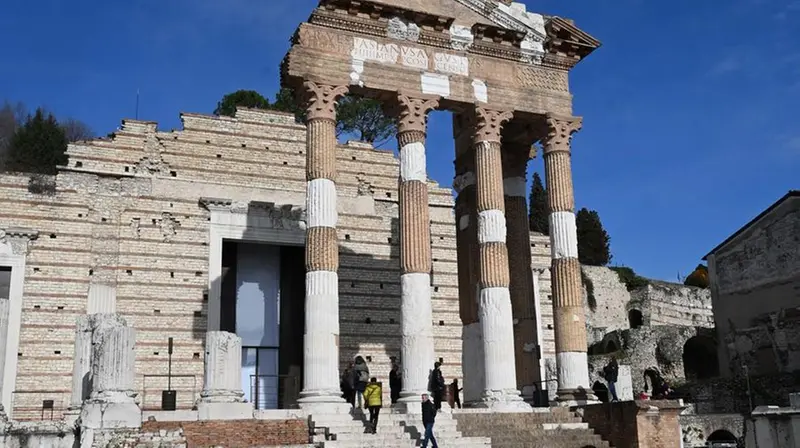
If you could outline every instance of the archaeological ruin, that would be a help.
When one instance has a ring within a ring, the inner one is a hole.
[[[68,163],[54,175],[0,174],[0,447],[213,446],[415,446],[421,436],[420,402],[435,362],[441,362],[444,377],[462,383],[464,409],[445,408],[436,421],[444,442],[461,447],[486,446],[620,447],[636,438],[659,440],[659,447],[679,447],[689,435],[704,442],[715,428],[743,437],[744,419],[712,406],[720,418],[679,400],[633,401],[646,384],[642,371],[655,366],[675,385],[724,376],[730,342],[715,312],[722,288],[703,289],[655,281],[633,288],[615,270],[579,264],[570,144],[583,122],[573,112],[568,73],[601,44],[569,19],[533,13],[512,0],[322,0],[298,28],[282,66],[282,84],[298,93],[306,112],[305,123],[284,112],[238,108],[234,117],[181,113],[181,130],[164,131],[154,122],[127,119],[108,137],[68,145]],[[345,93],[378,99],[397,122],[398,156],[365,143],[336,141],[336,103]],[[384,404],[389,408],[389,369],[397,361],[403,380],[399,403],[384,411],[377,438],[364,433],[363,415],[342,399],[341,374],[358,354],[366,359],[371,374],[384,383]],[[427,115],[433,111],[452,112],[455,174],[451,188],[429,179],[426,158]],[[528,161],[538,157],[544,160],[549,210],[550,236],[529,232],[527,198]],[[602,369],[612,355],[620,358],[619,403],[609,404]],[[711,391],[705,382],[685,395],[687,402]],[[719,273],[725,257],[716,254]]]

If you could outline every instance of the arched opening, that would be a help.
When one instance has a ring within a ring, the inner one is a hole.
[[[717,430],[708,437],[706,441],[708,446],[718,448],[734,448],[738,446],[738,441],[736,437],[729,431],[725,430]]]
[[[609,402],[609,392],[607,386],[599,381],[597,381],[593,384],[592,389],[595,395],[601,402],[605,403]]]
[[[705,336],[695,336],[686,341],[683,350],[683,361],[685,378],[689,380],[700,380],[714,377],[719,375],[719,368],[716,343],[712,338]]]
[[[643,324],[643,317],[642,312],[636,309],[631,309],[628,314],[629,323],[630,329],[635,329],[641,327]]]
[[[607,353],[614,353],[614,352],[618,351],[618,349],[617,344],[613,341],[609,341],[606,346],[605,351]]]

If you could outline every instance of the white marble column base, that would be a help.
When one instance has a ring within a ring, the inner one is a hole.
[[[220,402],[199,402],[197,406],[199,420],[237,420],[250,419],[254,418],[254,404],[245,402],[230,402],[226,403]]]
[[[522,399],[518,390],[514,389],[513,390],[495,391],[485,391],[480,401],[475,403],[475,407],[485,408],[489,409],[493,412],[529,412],[533,409],[529,404]]]
[[[299,408],[308,413],[313,415],[328,414],[350,414],[353,409],[351,405],[340,398],[339,402],[327,401],[304,401],[305,399],[298,400],[298,404]]]
[[[141,410],[137,404],[132,401],[111,403],[89,399],[84,404],[80,414],[80,418],[81,426],[90,429],[105,429],[138,428],[141,426],[142,416]]]

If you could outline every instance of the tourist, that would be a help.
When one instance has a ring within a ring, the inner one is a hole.
[[[376,380],[378,379],[374,377],[370,379],[370,383],[366,387],[364,393],[365,408],[368,408],[370,416],[369,419],[373,435],[376,433],[379,414],[382,404],[382,385]]]
[[[428,394],[422,394],[422,420],[425,431],[421,446],[422,448],[426,448],[429,440],[432,442],[432,448],[438,448],[438,445],[433,433],[433,428],[437,411],[434,404],[430,400]]]
[[[655,400],[659,400],[668,398],[672,391],[660,372],[657,367],[650,367],[644,371],[644,378],[645,380],[644,389],[646,393],[648,390],[647,382],[650,381],[652,391],[651,398]]]
[[[343,394],[342,397],[352,406],[354,405],[355,395],[354,381],[353,362],[350,362],[347,367],[344,371],[341,378],[340,385]]]
[[[614,402],[619,401],[618,397],[617,397],[615,385],[618,379],[619,366],[615,356],[612,356],[610,362],[605,366],[603,370],[604,376],[607,381],[609,391],[611,395],[611,401]]]
[[[355,359],[355,364],[353,369],[354,373],[354,386],[357,403],[355,407],[359,410],[362,406],[363,395],[370,377],[369,376],[369,369],[363,357],[359,355]]]
[[[432,393],[435,406],[437,411],[441,409],[441,404],[446,385],[445,380],[440,369],[441,364],[440,362],[436,362],[433,369],[430,374],[429,379],[429,391]]]
[[[455,408],[461,409],[460,392],[464,389],[459,388],[459,384],[458,379],[454,379],[450,387],[450,394],[453,400],[453,404],[451,406]]]
[[[389,383],[390,389],[391,403],[394,404],[399,400],[401,389],[402,391],[402,379],[398,364],[393,362],[391,370],[389,374]]]

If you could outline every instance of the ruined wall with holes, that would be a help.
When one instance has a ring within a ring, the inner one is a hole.
[[[116,308],[137,330],[137,385],[144,408],[158,406],[166,378],[144,379],[144,374],[167,374],[167,337],[174,337],[173,373],[185,376],[173,379],[181,409],[190,406],[202,387],[203,345],[207,315],[209,212],[198,202],[201,197],[286,204],[286,198],[301,198],[294,206],[304,206],[306,130],[286,114],[240,109],[236,118],[183,114],[183,131],[160,132],[153,122],[126,120],[112,138],[70,145],[68,166],[60,171],[54,182],[39,178],[34,186],[27,175],[0,175],[0,228],[23,227],[39,231],[39,238],[31,242],[27,260],[14,405],[14,418],[40,418],[42,400],[55,400],[56,419],[69,403],[76,316],[86,312],[89,286],[98,282],[117,284]],[[338,147],[338,189],[341,200],[338,233],[342,250],[340,259],[341,349],[342,363],[357,353],[371,357],[371,372],[387,382],[391,356],[399,356],[400,326],[397,215],[397,161],[390,151],[380,151],[363,144],[349,144]],[[429,183],[433,255],[433,300],[435,347],[447,378],[461,377],[461,325],[458,308],[452,190]],[[368,207],[346,207],[356,199]]]

